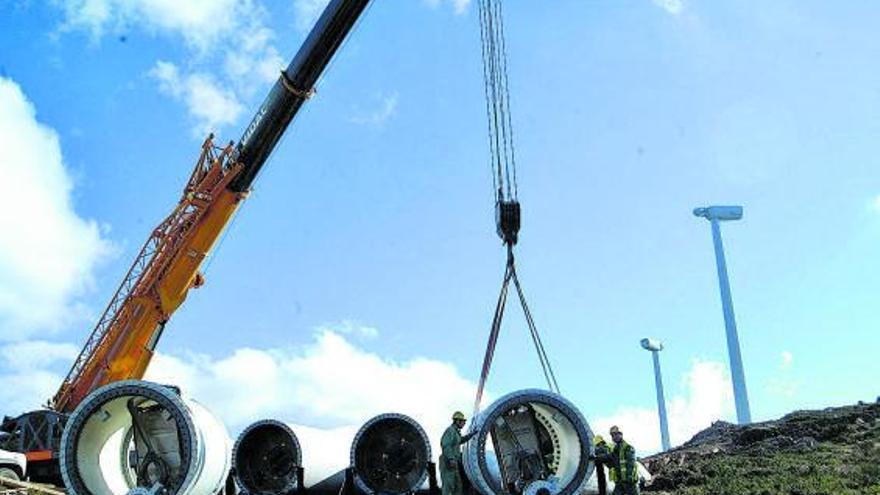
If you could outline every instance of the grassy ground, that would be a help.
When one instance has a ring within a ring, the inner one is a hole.
[[[849,448],[821,444],[814,452],[802,453],[779,452],[775,454],[755,456],[749,455],[720,456],[696,461],[694,466],[689,466],[691,486],[682,486],[669,493],[688,495],[772,495],[780,494],[797,495],[880,495],[880,458],[874,453],[861,458]]]
[[[707,441],[700,441],[679,450],[657,456],[655,483],[645,491],[657,494],[710,495],[880,495],[880,404],[826,410],[813,414],[801,412],[778,421],[754,426],[716,428]]]

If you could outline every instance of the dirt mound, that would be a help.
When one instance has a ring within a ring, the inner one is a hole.
[[[813,411],[797,411],[777,420],[741,426],[719,421],[696,435],[680,447],[643,459],[645,465],[655,478],[645,491],[695,495],[759,495],[782,494],[798,495],[841,494],[853,495],[880,494],[880,397],[878,402]]]

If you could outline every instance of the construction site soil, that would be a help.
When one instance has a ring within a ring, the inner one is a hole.
[[[813,411],[796,411],[778,420],[740,426],[720,421],[698,434],[681,446],[641,460],[654,477],[644,491],[659,494],[706,495],[871,495],[880,495],[880,397],[877,402]]]

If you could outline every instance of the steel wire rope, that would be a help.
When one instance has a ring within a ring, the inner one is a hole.
[[[527,323],[529,327],[530,333],[541,363],[543,373],[551,390],[557,393],[560,393],[559,387],[545,348],[527,303],[516,273],[514,268],[513,279]]]
[[[489,51],[491,56],[490,61],[492,65],[492,85],[494,101],[493,116],[496,127],[496,143],[499,148],[498,153],[502,158],[499,166],[503,165],[504,169],[506,192],[505,199],[510,199],[510,164],[507,154],[507,140],[504,97],[503,82],[501,74],[505,68],[498,49],[499,41],[499,32],[497,25],[499,20],[498,15],[499,3],[491,0],[486,0],[486,4],[489,15],[487,16],[489,36]]]
[[[474,416],[478,412],[485,386],[494,356],[495,349],[500,331],[501,324],[506,304],[507,294],[510,280],[513,274],[512,263],[509,261],[506,268],[490,331],[489,339],[487,344],[476,395],[474,406]]]
[[[512,197],[515,201],[518,197],[517,175],[512,118],[512,112],[509,111],[509,85],[507,65],[507,60],[506,37],[504,31],[504,24],[503,13],[499,1],[497,6],[498,14],[499,36],[501,48],[501,61],[503,65],[502,73],[504,80],[503,88],[504,90],[504,101],[506,106],[505,115],[507,119],[507,132],[509,136],[510,161],[513,172],[513,195]]]
[[[483,82],[485,98],[487,122],[487,134],[489,154],[489,162],[493,184],[492,191],[496,201],[500,201],[502,197],[503,180],[501,176],[500,167],[496,166],[495,147],[493,144],[494,140],[494,129],[492,119],[492,107],[490,95],[490,88],[488,70],[487,38],[486,27],[484,19],[484,10],[481,3],[479,10],[481,42],[482,65],[483,71]]]
[[[492,40],[492,28],[490,16],[490,12],[484,5],[485,0],[481,0],[480,7],[481,37],[483,57],[484,83],[487,108],[487,122],[489,129],[489,149],[491,162],[497,176],[496,201],[501,201],[504,197],[504,182],[501,151],[499,143],[499,131],[497,115],[497,86],[495,82],[495,63]]]

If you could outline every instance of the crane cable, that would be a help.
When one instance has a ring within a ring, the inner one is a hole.
[[[493,180],[493,186],[496,202],[509,201],[517,201],[518,190],[517,185],[515,152],[512,123],[509,107],[509,95],[506,56],[506,45],[503,27],[503,14],[500,0],[479,0],[483,74],[488,128],[489,152],[489,159]]]
[[[513,248],[517,242],[520,223],[520,205],[518,201],[518,190],[513,132],[509,100],[506,47],[501,0],[479,0],[479,8],[484,86],[488,127],[489,159],[492,176],[496,215],[496,228],[507,249],[507,260],[504,277],[495,310],[474,404],[474,416],[478,412],[499,336],[507,300],[509,284],[513,281],[545,379],[550,390],[559,393],[559,387],[549,359],[524,295],[516,270]]]

